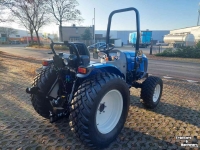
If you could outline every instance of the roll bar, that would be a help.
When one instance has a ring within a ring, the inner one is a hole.
[[[109,16],[108,21],[107,29],[106,40],[106,44],[110,44],[109,43],[110,38],[109,40],[110,31],[112,16],[117,13],[125,12],[130,11],[135,11],[136,15],[136,21],[137,33],[136,48],[136,52],[140,51],[139,50],[140,34],[140,23],[139,12],[136,8],[132,7],[128,8],[122,9],[112,11]]]
[[[133,70],[136,78],[137,69],[138,67],[136,59],[137,56],[139,51],[140,33],[140,23],[139,12],[136,8],[132,7],[128,8],[126,8],[112,11],[109,16],[108,21],[107,29],[106,38],[106,43],[107,47],[109,43],[110,38],[109,40],[110,36],[108,35],[110,35],[110,31],[112,16],[117,13],[125,12],[130,11],[135,11],[136,16],[136,20],[137,36],[136,42],[135,53],[135,57],[134,70]]]

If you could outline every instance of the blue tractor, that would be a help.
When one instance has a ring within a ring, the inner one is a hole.
[[[159,77],[149,76],[147,72],[148,64],[148,59],[139,49],[140,30],[139,13],[137,9],[131,7],[113,11],[110,15],[108,20],[106,46],[98,49],[98,51],[93,53],[93,57],[97,59],[98,57],[102,58],[100,62],[90,62],[90,54],[84,43],[71,43],[67,42],[59,43],[55,43],[52,41],[51,45],[52,51],[54,55],[52,60],[45,64],[47,67],[38,74],[34,80],[33,86],[26,89],[27,93],[31,94],[31,101],[33,106],[37,113],[53,122],[63,117],[69,117],[71,127],[75,133],[85,145],[94,148],[105,148],[113,141],[114,141],[122,129],[126,120],[129,108],[130,100],[130,87],[141,88],[141,98],[145,107],[150,108],[155,108],[158,104],[162,95],[163,83]],[[135,11],[137,24],[137,39],[135,52],[131,51],[129,52],[115,49],[113,45],[109,44],[109,36],[112,16],[117,13],[124,12],[127,11]],[[55,44],[62,44],[69,47],[70,51],[70,54],[61,53],[57,54],[53,48]],[[145,80],[141,83],[137,81],[142,79]]]

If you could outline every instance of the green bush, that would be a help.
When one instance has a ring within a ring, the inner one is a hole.
[[[56,50],[69,50],[69,47],[62,45],[55,45],[54,48]]]
[[[161,56],[170,57],[174,57],[189,58],[200,58],[200,46],[198,49],[198,46],[194,47],[190,47],[186,46],[188,47],[182,47],[175,50],[174,50],[170,48],[166,49],[161,53],[156,54],[156,56]]]
[[[198,41],[198,44],[197,42],[196,47],[200,49],[200,41]]]
[[[166,49],[161,53],[156,54],[156,56],[160,56],[173,57],[174,56],[174,52],[172,48],[168,48]]]

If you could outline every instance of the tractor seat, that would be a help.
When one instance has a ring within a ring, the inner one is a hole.
[[[84,45],[86,44],[80,43],[74,43],[76,46],[78,50],[79,54],[82,64],[83,65],[85,66],[89,64],[90,62],[90,54],[86,46]]]
[[[90,58],[90,54],[86,46],[84,45],[86,44],[80,43],[74,43],[76,46],[78,50],[80,56],[81,55],[88,55]]]

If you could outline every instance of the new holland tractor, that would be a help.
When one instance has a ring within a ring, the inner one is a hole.
[[[94,148],[104,148],[114,141],[122,129],[126,120],[129,108],[130,100],[130,87],[141,88],[141,98],[143,101],[144,106],[151,109],[157,106],[161,98],[163,86],[162,78],[152,76],[148,76],[147,70],[148,66],[148,59],[139,49],[140,30],[139,13],[137,9],[131,7],[113,11],[110,15],[108,21],[106,43],[106,47],[100,48],[92,54],[94,58],[101,58],[101,62],[90,62],[90,54],[84,43],[71,43],[66,41],[58,43],[51,42],[50,46],[54,55],[52,61],[42,64],[47,67],[39,73],[34,80],[33,86],[26,89],[27,93],[31,94],[31,101],[33,106],[37,113],[53,122],[64,117],[69,117],[70,126],[80,140],[87,146]],[[109,36],[112,16],[117,13],[125,12],[127,11],[135,11],[136,15],[137,34],[137,41],[135,51],[125,51],[115,49],[113,45],[109,43]],[[55,44],[68,46],[70,54],[62,53],[57,54],[54,49]],[[143,82],[137,82],[142,79]]]

